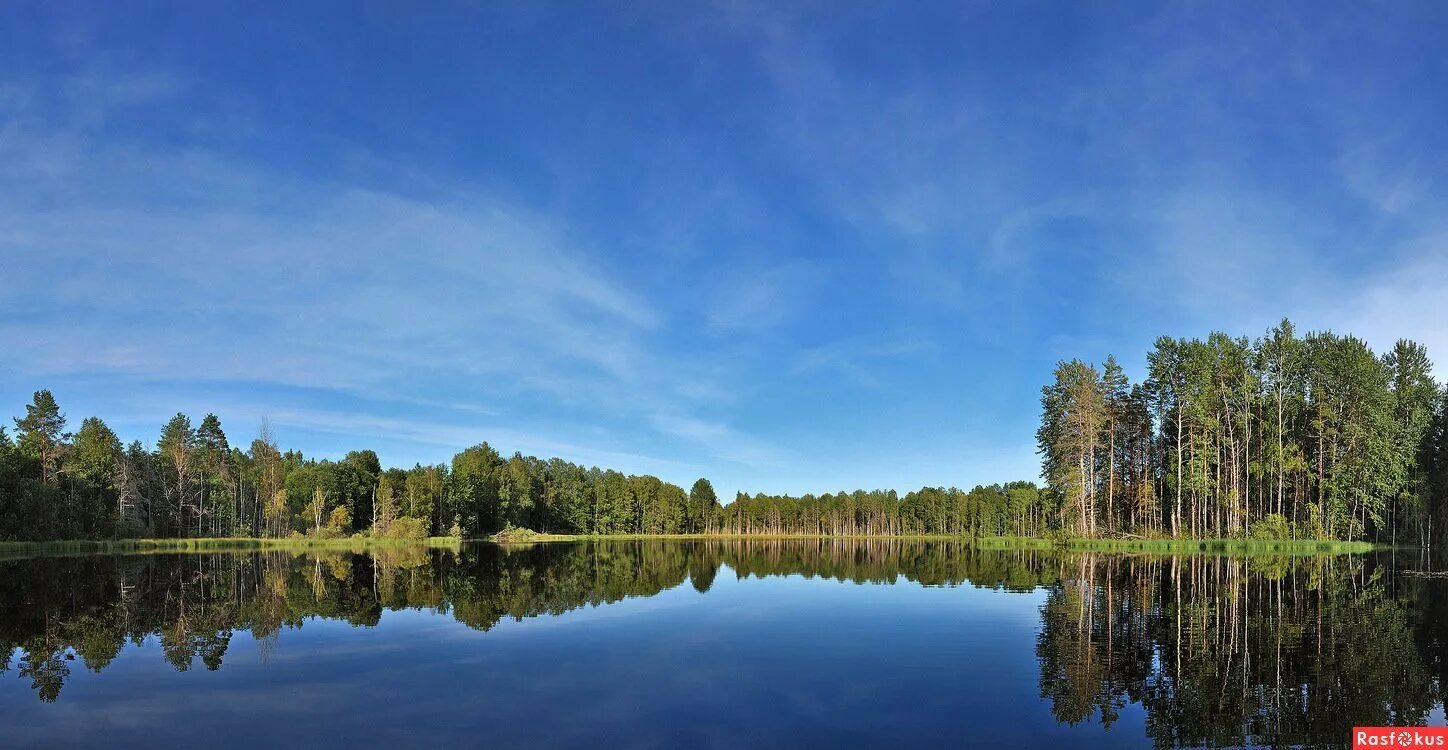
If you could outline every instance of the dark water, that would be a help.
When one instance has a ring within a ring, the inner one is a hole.
[[[0,562],[0,746],[164,746],[178,742],[209,747],[503,746],[865,746],[940,745],[1095,747],[1294,745],[1345,746],[1350,726],[1442,722],[1448,600],[1445,580],[1413,575],[1416,565],[1389,557],[1155,557],[984,551],[950,543],[710,541],[548,545],[509,550],[486,545],[314,556],[271,553],[50,558]]]

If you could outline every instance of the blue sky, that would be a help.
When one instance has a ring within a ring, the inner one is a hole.
[[[1353,331],[1380,349],[1406,335],[1448,358],[1448,104],[1447,3],[479,3],[172,3],[7,2],[0,15],[0,402],[17,414],[33,389],[50,387],[73,422],[98,413],[125,437],[151,443],[169,414],[217,412],[234,442],[248,443],[265,415],[283,444],[323,458],[370,446],[389,464],[442,461],[472,442],[688,481],[708,475],[724,494],[983,483],[1037,475],[1033,441],[1040,387],[1059,358],[1117,356],[1137,378],[1155,335],[1258,334],[1284,314],[1305,328]]]

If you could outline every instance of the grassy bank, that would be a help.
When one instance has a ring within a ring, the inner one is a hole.
[[[0,542],[0,559],[107,554],[203,553],[274,550],[281,551],[335,550],[362,551],[369,548],[391,546],[407,546],[452,547],[461,543],[458,539],[447,537],[434,537],[423,540],[387,538],[348,537],[332,539],[306,538],[237,538],[132,539],[114,540],[64,540],[37,542]]]
[[[1109,539],[1014,537],[990,537],[976,538],[936,535],[777,535],[767,534],[579,535],[539,533],[524,529],[514,529],[480,540],[505,545],[590,541],[669,540],[877,540],[962,542],[983,549],[1025,549],[1164,554],[1221,553],[1248,554],[1329,554],[1360,553],[1389,547],[1372,543],[1319,540],[1186,539]],[[457,547],[462,541],[452,537],[433,537],[422,541],[390,538],[349,537],[333,539],[299,538],[211,538],[95,540],[64,540],[40,542],[0,542],[0,559],[106,554],[209,553],[272,550],[280,551],[341,550],[361,552],[374,547],[401,546]]]
[[[1285,540],[1213,539],[1044,538],[1040,537],[985,537],[977,538],[941,535],[790,535],[768,534],[666,534],[584,535],[550,534],[514,530],[513,534],[488,536],[487,541],[503,544],[629,540],[709,540],[731,539],[748,540],[816,540],[823,539],[941,541],[963,542],[982,549],[1024,549],[1177,554],[1189,553],[1297,554],[1320,553],[1340,554],[1369,552],[1378,549],[1389,549],[1391,545],[1330,540],[1298,539]]]
[[[1273,540],[1237,539],[1232,538],[1202,539],[1169,538],[1157,539],[1085,538],[1051,539],[1020,537],[972,539],[972,544],[984,548],[1015,549],[1064,549],[1072,551],[1088,551],[1174,554],[1193,553],[1294,554],[1324,553],[1335,554],[1368,552],[1377,549],[1389,549],[1391,545],[1379,545],[1368,542],[1302,539]]]
[[[712,540],[878,540],[939,541],[970,542],[974,540],[967,537],[929,534],[895,535],[838,534],[834,535],[808,534],[772,534],[760,533],[738,534],[733,533],[695,534],[558,534],[535,532],[521,533],[515,532],[511,534],[500,533],[486,537],[482,540],[499,544],[516,544],[557,542],[604,541]]]

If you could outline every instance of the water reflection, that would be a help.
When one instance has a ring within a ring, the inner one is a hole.
[[[1059,722],[1076,723],[1093,717],[1108,725],[1128,701],[1146,708],[1147,733],[1158,747],[1244,745],[1343,745],[1351,725],[1422,724],[1441,697],[1441,589],[1428,579],[1395,576],[1391,565],[1366,557],[1257,558],[1223,557],[1124,558],[1087,555],[1058,560],[1062,582],[1050,591],[1037,644],[1042,690]]]
[[[1158,557],[982,550],[955,543],[827,540],[777,542],[714,540],[696,542],[627,542],[536,546],[512,549],[477,544],[458,551],[416,548],[383,549],[370,553],[103,556],[19,560],[0,563],[0,668],[28,681],[41,701],[57,701],[74,669],[103,672],[130,642],[139,646],[153,637],[164,659],[178,671],[223,668],[236,631],[249,631],[267,649],[312,617],[374,627],[385,610],[426,609],[486,632],[506,618],[525,620],[657,593],[686,584],[707,593],[721,573],[742,578],[796,575],[872,584],[975,585],[1003,593],[1045,591],[1035,649],[1040,690],[1057,722],[1113,724],[1129,704],[1144,709],[1146,735],[1155,746],[1342,745],[1351,725],[1423,723],[1441,699],[1446,628],[1444,581],[1398,573],[1389,557]]]

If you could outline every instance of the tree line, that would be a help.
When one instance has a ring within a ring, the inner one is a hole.
[[[266,423],[245,449],[230,443],[218,417],[209,413],[198,424],[178,413],[163,426],[153,448],[134,440],[127,446],[99,417],[85,418],[74,434],[50,391],[37,391],[11,434],[0,427],[0,540],[238,536],[478,536],[513,527],[572,534],[948,535],[965,537],[1120,536],[1330,538],[1427,543],[1445,531],[1441,520],[1448,495],[1448,402],[1423,345],[1401,340],[1380,358],[1361,339],[1324,332],[1300,337],[1286,319],[1256,341],[1215,332],[1204,340],[1161,337],[1147,356],[1147,378],[1134,384],[1113,357],[1099,368],[1079,360],[1060,363],[1042,395],[1042,419],[1037,438],[1045,486],[1023,481],[973,487],[927,487],[902,495],[893,490],[851,491],[799,496],[741,493],[723,506],[707,478],[687,490],[658,478],[515,454],[506,458],[486,442],[466,449],[444,464],[383,469],[376,452],[358,449],[337,460],[318,460],[280,449]]]
[[[41,390],[15,421],[15,438],[0,427],[0,539],[19,540],[249,536],[258,537],[365,535],[414,538],[433,536],[474,537],[513,527],[568,534],[689,534],[1037,536],[1047,532],[1054,518],[1051,497],[1029,481],[962,489],[927,487],[901,496],[894,491],[857,491],[794,496],[739,493],[732,504],[722,506],[710,481],[700,478],[688,491],[661,479],[517,454],[506,458],[486,442],[460,451],[446,464],[383,469],[375,451],[358,449],[335,461],[307,458],[298,450],[281,450],[266,423],[245,449],[230,443],[218,417],[209,413],[195,426],[188,415],[176,414],[162,427],[153,449],[136,440],[127,445],[99,417],[85,418],[74,434],[51,392]]]
[[[593,534],[669,534],[706,532],[715,528],[719,502],[708,480],[700,479],[689,492],[658,478],[585,467],[557,458],[545,460],[519,454],[505,457],[485,442],[461,451],[447,464],[383,469],[374,450],[356,450],[335,461],[311,459],[294,450],[282,451],[266,423],[245,449],[230,443],[218,417],[208,413],[197,426],[186,414],[176,414],[162,427],[153,449],[136,440],[127,445],[98,417],[85,418],[74,434],[51,392],[42,389],[14,422],[15,435],[0,427],[0,540],[210,537],[230,536],[279,537],[298,535],[327,538],[359,534],[391,537],[478,536],[510,527],[525,527],[545,532]]]
[[[1356,337],[1320,331],[1300,337],[1286,319],[1256,340],[1214,332],[1204,340],[1160,337],[1148,354],[1146,380],[1133,384],[1112,356],[1099,367],[1077,360],[1060,363],[1042,395],[1042,420],[1037,436],[1047,490],[1059,499],[1054,525],[1075,536],[1305,537],[1427,542],[1443,532],[1442,516],[1448,491],[1448,404],[1423,345],[1403,339],[1381,357]]]
[[[971,537],[1040,536],[1048,532],[1052,521],[1052,498],[1032,482],[1018,481],[977,487],[967,491],[958,488],[926,487],[901,496],[894,490],[859,491],[797,496],[738,493],[733,503],[719,509],[714,527],[720,532],[738,534],[849,536],[900,535],[938,535]]]

